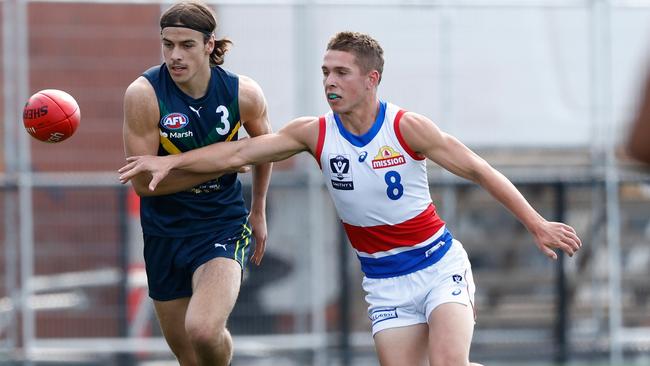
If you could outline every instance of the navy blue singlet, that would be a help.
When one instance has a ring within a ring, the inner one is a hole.
[[[158,100],[160,115],[159,125],[160,137],[159,156],[179,153],[219,142],[237,140],[238,136],[237,132],[241,125],[238,100],[238,76],[219,67],[213,67],[207,94],[198,99],[192,98],[179,89],[172,79],[164,63],[146,71],[143,75],[153,86]],[[220,231],[242,226],[248,214],[242,195],[242,188],[235,172],[196,186],[188,190],[168,195],[141,198],[141,222],[144,234],[169,237],[184,237],[203,233]]]

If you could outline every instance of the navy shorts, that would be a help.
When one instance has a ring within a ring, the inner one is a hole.
[[[250,227],[247,222],[237,229],[203,234],[187,237],[175,238],[144,235],[144,254],[149,292],[149,296],[154,300],[165,301],[192,296],[192,275],[197,268],[211,259],[218,257],[232,258],[239,263],[243,271],[249,255],[250,245],[252,240]]]

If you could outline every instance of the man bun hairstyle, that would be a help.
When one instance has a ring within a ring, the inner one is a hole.
[[[327,50],[333,50],[353,53],[356,57],[357,63],[365,73],[375,70],[380,74],[379,83],[381,80],[381,76],[383,72],[384,61],[383,56],[383,49],[376,40],[369,35],[357,32],[346,31],[335,34],[330,40],[327,46]]]
[[[161,15],[160,22],[161,33],[164,28],[169,27],[181,27],[191,29],[203,33],[204,43],[207,43],[211,37],[215,37],[215,32],[217,21],[210,8],[203,2],[192,0],[177,2],[170,7]],[[225,38],[218,40],[215,38],[215,46],[210,56],[210,62],[211,66],[219,65],[223,64],[225,55],[232,43],[229,39]]]

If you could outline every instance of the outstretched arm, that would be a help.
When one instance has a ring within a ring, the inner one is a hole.
[[[243,166],[283,160],[303,151],[314,152],[318,135],[318,118],[312,117],[302,117],[293,121],[276,133],[263,135],[238,141],[214,144],[180,154],[161,157],[155,156],[133,156],[127,158],[127,164],[118,170],[121,182],[125,183],[141,173],[151,174],[152,178],[149,184],[149,189],[156,189],[157,184],[172,171],[178,171],[196,173],[223,174],[231,171],[235,171]]]
[[[144,77],[139,77],[126,89],[124,100],[124,114],[123,135],[125,152],[126,156],[141,155],[157,155],[160,139],[158,123],[160,118],[156,96],[152,86]],[[179,171],[170,175],[153,190],[147,189],[151,176],[145,173],[133,176],[131,180],[134,189],[138,195],[144,196],[168,194],[184,190],[217,177],[215,174],[199,174]]]
[[[553,259],[557,259],[557,255],[552,249],[559,249],[571,256],[580,248],[581,243],[574,229],[570,226],[563,223],[549,222],[536,212],[514,185],[502,174],[489,165],[486,161],[473,152],[454,137],[443,132],[431,121],[425,117],[414,113],[405,113],[400,124],[400,129],[407,144],[415,151],[422,154],[442,167],[459,176],[470,180],[480,185],[508,209],[517,217],[534,237],[538,248],[546,255]]]

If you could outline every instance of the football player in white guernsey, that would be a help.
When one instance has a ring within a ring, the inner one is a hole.
[[[311,153],[316,159],[365,275],[363,283],[377,352],[381,365],[477,365],[469,362],[469,354],[474,325],[473,295],[474,289],[470,265],[462,245],[454,239],[436,213],[427,189],[425,157],[455,174],[479,184],[508,209],[531,233],[540,251],[552,259],[557,259],[556,249],[572,256],[582,245],[573,228],[563,223],[547,221],[537,213],[509,180],[452,136],[442,131],[428,118],[379,100],[377,93],[383,70],[383,51],[377,41],[367,35],[354,32],[339,32],[329,41],[322,66],[324,92],[332,111],[323,117],[299,117],[275,133],[240,141],[217,144],[181,154],[162,157],[136,156],[127,158],[127,164],[119,170],[121,182],[125,183],[140,173],[151,174],[150,190],[173,169],[198,173],[225,173],[250,164],[282,160],[304,151]]]

